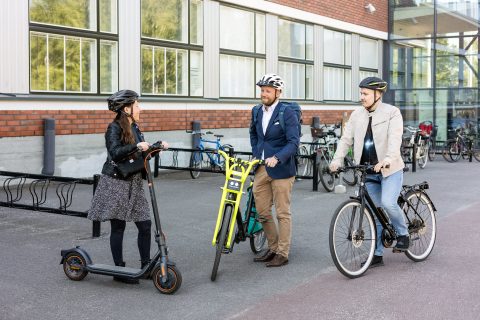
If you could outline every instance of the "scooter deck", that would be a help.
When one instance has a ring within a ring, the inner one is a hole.
[[[90,272],[95,273],[108,273],[113,272],[117,274],[134,275],[139,274],[142,270],[143,269],[132,268],[126,267],[114,266],[103,264],[92,264],[87,266],[87,268]]]

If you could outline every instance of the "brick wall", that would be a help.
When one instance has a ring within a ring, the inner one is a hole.
[[[269,0],[269,1],[301,10],[332,18],[381,31],[388,32],[388,0]],[[372,15],[365,10],[366,3],[370,3],[377,9]]]
[[[43,118],[52,118],[56,119],[56,135],[83,134],[104,133],[107,126],[114,118],[114,114],[110,111],[94,110],[47,110],[43,111],[27,110],[20,110],[16,111],[2,111],[0,118],[0,137],[43,136]],[[143,132],[154,131],[167,131],[191,129],[191,122],[195,120],[201,121],[203,129],[230,128],[244,128],[249,127],[251,112],[247,110],[143,110],[141,116],[141,128]],[[341,121],[343,110],[303,110],[303,116],[304,124],[308,125],[312,123],[312,116],[319,116],[321,123],[333,123]]]

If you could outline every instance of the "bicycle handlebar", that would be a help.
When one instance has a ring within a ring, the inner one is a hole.
[[[340,172],[345,172],[349,170],[354,170],[364,172],[368,170],[372,170],[374,169],[376,165],[364,164],[366,165],[362,165],[346,166],[338,168],[335,172],[339,173]],[[389,169],[390,165],[388,165],[383,168]]]

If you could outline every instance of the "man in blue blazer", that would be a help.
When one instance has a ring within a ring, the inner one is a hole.
[[[279,100],[285,83],[277,74],[267,74],[256,83],[261,89],[261,98],[262,104],[253,108],[252,113],[252,121],[250,127],[250,139],[254,158],[265,160],[265,164],[256,169],[253,190],[256,208],[267,237],[268,249],[265,253],[253,260],[257,262],[266,262],[266,267],[279,267],[287,264],[291,240],[291,217],[290,206],[292,189],[296,172],[294,157],[298,148],[300,137],[300,120],[297,112]],[[272,215],[272,204],[275,204],[276,217],[278,224],[278,231]]]

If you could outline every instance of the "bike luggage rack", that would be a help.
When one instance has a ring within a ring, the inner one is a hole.
[[[6,201],[0,201],[0,206],[60,214],[64,215],[82,217],[87,217],[88,211],[78,211],[69,209],[73,203],[74,193],[77,184],[92,185],[94,192],[98,183],[99,175],[95,175],[92,179],[86,179],[35,174],[16,172],[0,171],[0,176],[7,176],[3,183],[3,190],[6,195]],[[49,188],[54,185],[54,181],[56,185],[56,195],[59,202],[58,207],[48,206],[46,205],[48,197],[47,196]],[[31,198],[31,204],[27,204],[26,201],[20,202],[24,195],[24,189],[27,179],[32,180],[28,184],[28,188]],[[100,221],[93,221],[92,230],[92,237],[100,237]]]

